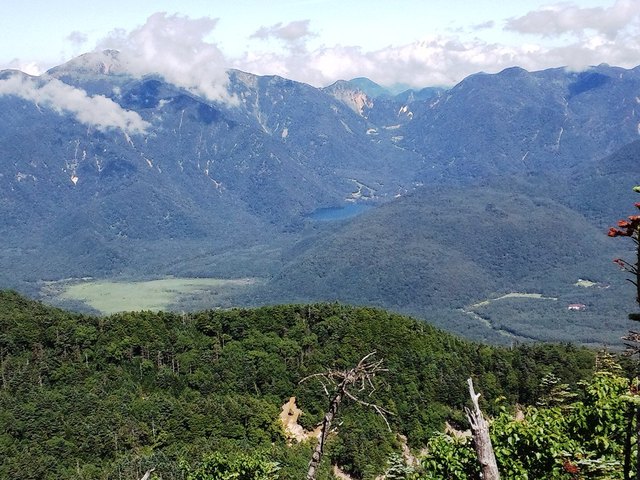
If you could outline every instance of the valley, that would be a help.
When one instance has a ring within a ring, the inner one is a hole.
[[[0,480],[640,480],[640,86],[640,0],[477,2],[344,2],[325,0],[214,2],[61,2],[8,2],[2,12],[0,53]]]
[[[116,49],[82,55],[37,77],[13,70],[0,72],[0,296],[0,476],[10,478],[138,478],[195,479],[207,465],[276,466],[281,479],[301,479],[314,443],[288,440],[279,421],[283,403],[295,396],[299,426],[307,432],[322,424],[332,384],[314,381],[343,374],[368,355],[380,356],[381,378],[371,378],[372,398],[361,404],[350,396],[327,440],[326,457],[318,478],[329,480],[332,467],[357,479],[374,479],[396,467],[410,467],[396,452],[422,458],[421,474],[396,478],[477,478],[477,466],[466,440],[454,444],[441,432],[446,424],[459,431],[467,427],[465,379],[472,377],[482,395],[482,409],[491,417],[502,468],[519,468],[510,478],[563,478],[569,461],[588,472],[604,468],[621,478],[622,431],[630,431],[626,413],[631,362],[619,354],[636,305],[621,259],[634,259],[634,244],[607,236],[608,228],[634,211],[634,192],[640,155],[640,70],[598,65],[581,72],[560,68],[531,72],[519,68],[471,75],[452,87],[392,93],[363,78],[318,88],[282,77],[227,70],[224,87],[214,99],[156,74],[133,75]],[[370,409],[371,401],[394,414],[387,422]],[[516,420],[522,408],[530,422]]]
[[[323,301],[380,307],[422,318],[454,333],[489,342],[505,342],[504,330],[522,341],[576,341],[587,345],[616,344],[628,328],[624,313],[634,307],[625,282],[610,260],[628,255],[630,247],[606,238],[607,226],[628,212],[640,148],[634,103],[640,89],[640,72],[600,64],[580,73],[558,68],[532,72],[512,67],[496,74],[474,74],[452,87],[394,94],[361,79],[320,88],[282,78],[229,70],[227,90],[233,101],[212,100],[173,84],[158,75],[135,76],[128,73],[116,50],[85,54],[34,79],[17,71],[2,71],[0,134],[0,236],[0,285],[70,308],[106,313],[122,309],[157,308],[190,311],[209,308]],[[7,90],[18,84],[38,94],[43,89],[84,92],[90,102],[99,96],[128,121],[117,127],[97,124],[94,118],[55,106],[50,99],[37,105],[22,92]],[[560,298],[557,303],[511,297],[477,308],[478,315],[490,315],[492,328],[460,312],[466,306],[519,291]],[[61,279],[91,277],[96,283],[84,282],[52,295],[48,285]],[[198,285],[187,279],[260,279],[250,284]],[[579,278],[596,279],[610,289],[581,289],[574,285]],[[589,305],[580,315],[567,316],[566,304]]]

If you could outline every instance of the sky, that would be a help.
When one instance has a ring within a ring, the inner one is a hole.
[[[21,0],[0,0],[0,30],[4,39],[0,43],[0,69],[16,68],[36,76],[83,53],[113,48],[127,53],[128,64],[138,75],[155,71],[186,86],[204,85],[204,78],[217,79],[230,67],[262,75],[277,75],[318,86],[326,86],[338,80],[365,76],[382,85],[389,86],[400,84],[415,88],[430,86],[451,86],[471,74],[482,71],[492,74],[510,66],[519,66],[531,71],[563,66],[577,70],[602,63],[629,68],[640,65],[640,0],[585,0],[554,2],[531,0],[269,0]],[[208,96],[214,98],[222,94],[210,85]]]

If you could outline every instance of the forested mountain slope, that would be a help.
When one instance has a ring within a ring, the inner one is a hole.
[[[558,339],[590,343],[617,343],[628,327],[624,312],[632,308],[631,292],[611,260],[624,254],[626,246],[612,241],[583,214],[545,196],[536,197],[534,187],[526,194],[505,191],[500,184],[489,183],[475,187],[423,187],[412,194],[362,214],[331,232],[321,231],[310,241],[303,241],[288,252],[284,270],[272,280],[264,297],[323,300],[382,306],[424,317],[444,328],[477,338],[500,338],[506,342],[529,339],[545,340]],[[567,305],[584,302],[590,309],[578,313],[567,311]],[[497,299],[511,293],[523,293],[544,298]],[[483,310],[470,308],[475,303],[497,300]],[[601,286],[591,288],[580,286],[579,279],[587,279]],[[608,322],[606,328],[601,324],[603,317]]]
[[[0,72],[0,202],[0,286],[44,297],[50,284],[73,285],[87,278],[134,281],[178,277],[226,279],[251,278],[257,287],[241,292],[225,304],[248,305],[339,299],[432,318],[438,325],[476,338],[508,342],[530,339],[577,339],[588,344],[617,343],[626,323],[613,309],[627,310],[627,294],[609,260],[627,254],[623,245],[610,246],[599,232],[625,214],[626,196],[637,174],[640,70],[600,65],[577,73],[560,68],[531,73],[515,67],[493,75],[478,73],[447,89],[428,89],[389,96],[362,78],[320,89],[279,77],[229,71],[216,99],[157,75],[137,76],[121,64],[117,50],[85,54],[36,78],[14,70]],[[354,204],[372,206],[373,210],[347,222],[314,221],[314,211]],[[211,308],[212,294],[173,305],[177,310]],[[558,301],[512,299],[492,301],[510,293],[540,294]],[[589,308],[569,318],[565,307],[576,302]],[[603,289],[574,288],[579,279],[585,279]],[[467,308],[487,300],[492,304],[485,309]]]
[[[446,419],[455,424],[462,420],[461,409],[467,399],[465,378],[474,374],[487,402],[483,404],[491,413],[494,399],[504,395],[509,403],[535,403],[541,378],[550,371],[569,384],[591,375],[594,352],[566,345],[523,345],[505,349],[466,342],[418,321],[379,310],[326,304],[268,307],[252,310],[206,311],[184,315],[144,312],[92,317],[56,310],[7,291],[0,293],[0,345],[2,381],[0,392],[0,477],[16,479],[60,479],[137,478],[152,466],[163,479],[181,478],[179,458],[194,465],[206,452],[265,452],[282,464],[281,479],[302,478],[310,452],[309,445],[288,446],[277,419],[281,406],[293,395],[304,412],[301,422],[307,429],[320,420],[327,403],[321,385],[311,382],[297,383],[305,376],[332,368],[348,368],[364,355],[374,351],[388,369],[371,399],[396,413],[389,417],[393,434],[375,413],[352,403],[341,410],[337,436],[331,436],[327,457],[358,477],[372,478],[383,470],[389,455],[400,448],[395,433],[403,433],[413,448],[421,448]]]

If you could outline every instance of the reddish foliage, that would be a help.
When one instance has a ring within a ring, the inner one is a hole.
[[[608,236],[610,237],[625,236],[631,236],[632,233],[630,233],[627,231],[623,231],[613,227],[611,227],[608,232]]]
[[[566,459],[563,462],[563,467],[566,472],[572,474],[578,474],[580,470],[578,466],[574,464],[570,461]]]
[[[608,232],[608,236],[613,237],[621,236],[625,236],[629,237],[640,231],[640,215],[633,215],[628,217],[628,220],[619,220],[617,224],[619,228],[611,227]]]

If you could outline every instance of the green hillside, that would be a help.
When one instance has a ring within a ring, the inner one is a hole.
[[[425,187],[412,194],[366,212],[332,231],[319,231],[313,239],[301,242],[285,256],[290,259],[269,285],[264,297],[290,301],[339,301],[354,304],[379,306],[433,320],[440,327],[472,338],[491,341],[573,341],[596,345],[620,343],[620,336],[629,328],[625,318],[616,312],[633,306],[624,303],[629,287],[610,260],[626,254],[617,250],[626,247],[607,238],[605,229],[598,228],[580,212],[548,197],[522,193],[492,184],[476,186]],[[556,300],[543,302],[519,299],[513,317],[496,302],[481,320],[464,311],[477,302],[491,301],[510,293],[536,294]],[[577,315],[567,310],[567,304],[587,302],[589,308]],[[604,288],[587,288],[576,284],[580,278],[590,280]],[[602,328],[604,318],[608,324]]]
[[[293,395],[304,413],[300,421],[306,429],[316,425],[328,403],[320,385],[312,382],[297,383],[305,376],[332,368],[348,368],[368,352],[376,351],[388,370],[371,399],[395,413],[389,418],[394,434],[374,412],[350,403],[340,413],[337,436],[330,437],[328,458],[359,478],[372,478],[381,473],[390,454],[401,449],[395,433],[405,434],[411,447],[420,449],[445,422],[462,425],[461,407],[467,403],[466,377],[475,375],[487,412],[495,412],[494,400],[503,395],[509,403],[534,404],[542,377],[551,371],[569,385],[592,375],[594,352],[568,345],[521,345],[508,349],[477,344],[454,337],[423,322],[371,308],[356,308],[335,304],[293,305],[185,314],[141,312],[99,317],[82,315],[48,307],[9,291],[0,293],[0,360],[1,364],[0,421],[0,477],[16,479],[83,479],[138,478],[151,466],[162,479],[184,479],[180,461],[194,465],[207,453],[262,452],[281,464],[280,479],[301,479],[311,450],[308,444],[288,446],[277,418],[282,405]]]

